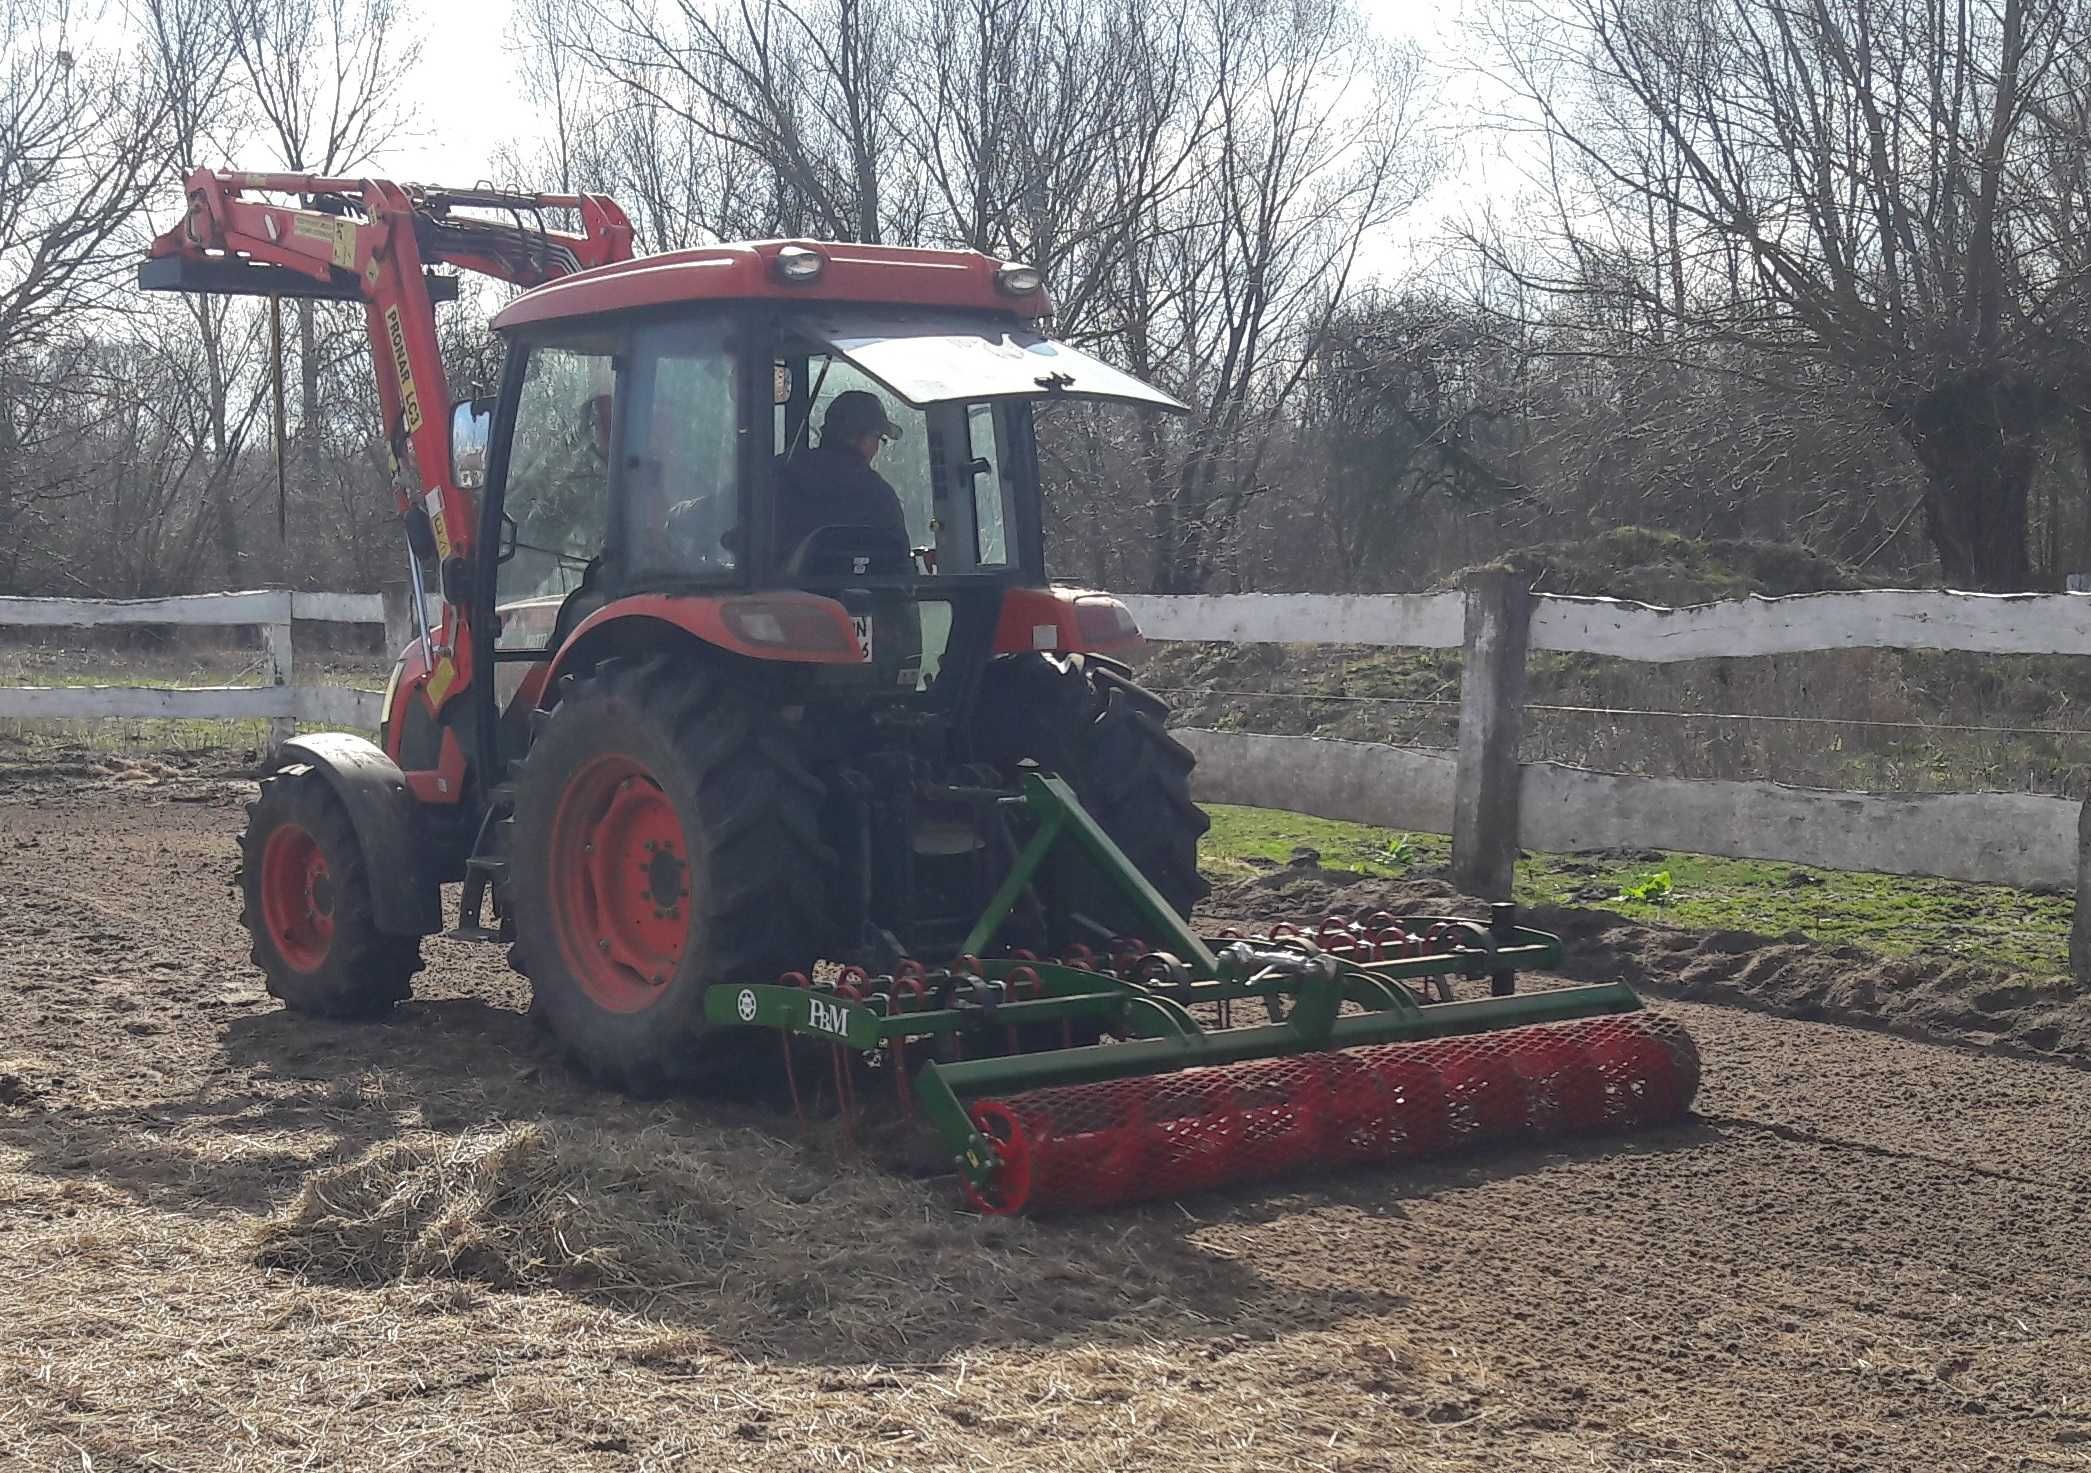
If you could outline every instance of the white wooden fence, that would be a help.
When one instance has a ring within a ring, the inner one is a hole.
[[[1369,743],[1198,730],[1180,733],[1199,756],[1198,794],[1207,801],[1236,802],[1454,835],[1456,879],[1478,894],[1505,892],[1518,846],[1557,851],[1632,845],[1841,868],[2091,891],[2091,850],[2078,841],[2082,804],[2023,794],[1871,794],[1796,788],[1770,783],[1643,778],[1516,760],[1528,650],[1579,652],[1650,662],[1873,647],[2091,655],[2091,595],[1991,595],[1928,591],[1875,591],[1755,598],[1674,610],[1613,600],[1528,594],[1505,574],[1481,575],[1465,591],[1419,595],[1126,596],[1149,639],[1465,649],[1460,745],[1457,756]],[[273,745],[305,721],[374,728],[382,715],[375,692],[297,683],[292,632],[297,621],[385,623],[381,595],[258,591],[127,602],[0,598],[0,626],[219,625],[263,630],[264,684],[200,688],[0,686],[0,718],[183,718],[268,720]]]
[[[1191,730],[1178,733],[1197,753],[1199,797],[1454,835],[1455,879],[1477,893],[1504,893],[1518,846],[1550,851],[1639,846],[1857,870],[2091,890],[2078,824],[2085,805],[2055,797],[1998,793],[1880,794],[1804,789],[1769,783],[1645,778],[1516,760],[1527,650],[1579,652],[1650,662],[1875,647],[2091,655],[2091,596],[1876,591],[1756,598],[1674,609],[1611,600],[1528,594],[1503,575],[1482,575],[1465,592],[1376,596],[1263,595],[1126,598],[1150,639],[1465,648],[1460,747],[1455,754],[1328,739]]]
[[[262,631],[263,683],[259,685],[173,688],[132,686],[0,686],[0,718],[39,719],[155,718],[268,720],[271,748],[293,735],[298,720],[372,729],[380,723],[382,699],[377,693],[338,686],[296,684],[293,632],[296,621],[384,624],[384,601],[379,594],[304,593],[268,590],[128,601],[0,597],[0,627],[255,626]]]

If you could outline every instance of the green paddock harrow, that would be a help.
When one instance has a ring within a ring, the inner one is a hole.
[[[1305,1170],[1431,1156],[1492,1144],[1661,1124],[1684,1116],[1698,1087],[1699,1063],[1691,1038],[1673,1021],[1651,1015],[1623,983],[1518,989],[1519,974],[1559,965],[1559,939],[1519,925],[1513,906],[1496,905],[1487,921],[1377,913],[1271,927],[1266,934],[1200,936],[1151,889],[1058,779],[1032,775],[1020,800],[1031,833],[1002,887],[952,963],[933,969],[911,962],[877,978],[851,967],[823,984],[796,973],[768,985],[714,986],[705,1000],[712,1022],[780,1033],[830,1046],[844,1092],[852,1054],[879,1062],[948,1144],[968,1200],[985,1213],[1046,1212],[1100,1208]],[[1056,848],[1069,843],[1118,882],[1150,930],[1095,951],[1075,945],[1056,957],[995,953],[994,936]]]

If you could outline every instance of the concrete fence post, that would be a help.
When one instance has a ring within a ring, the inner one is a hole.
[[[1519,756],[1532,596],[1519,574],[1492,569],[1471,575],[1465,587],[1464,657],[1453,813],[1452,882],[1465,893],[1493,900],[1510,899],[1519,847]]]
[[[409,584],[405,579],[383,580],[379,590],[383,608],[385,653],[395,659],[414,637],[413,612]]]
[[[2069,961],[2072,975],[2077,982],[2091,983],[2091,800],[2087,800],[2080,809],[2078,829],[2077,879],[2069,948]]]

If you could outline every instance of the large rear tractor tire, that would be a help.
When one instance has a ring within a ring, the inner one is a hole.
[[[260,798],[248,806],[249,824],[240,839],[241,861],[236,880],[242,899],[242,922],[252,934],[252,959],[265,973],[267,990],[294,1011],[328,1018],[363,1019],[380,1016],[411,994],[411,978],[422,967],[418,937],[388,934],[377,928],[368,877],[372,857],[363,854],[345,809],[322,776],[304,767],[292,767],[262,780]]]
[[[994,759],[1007,769],[1026,758],[1066,779],[1090,814],[1170,905],[1185,917],[1211,889],[1197,869],[1197,847],[1211,820],[1190,798],[1190,777],[1196,757],[1165,730],[1170,706],[1109,663],[1073,655],[1062,665],[1041,655],[1020,655],[996,664],[983,693],[983,739]],[[1139,923],[1114,890],[1077,896],[1076,907],[1108,926],[1132,931]]]
[[[797,761],[789,727],[714,671],[690,661],[658,657],[637,663],[615,660],[571,684],[517,771],[508,906],[517,930],[516,962],[533,983],[532,1010],[580,1073],[602,1086],[649,1098],[703,1081],[709,1061],[704,995],[712,983],[766,982],[812,964],[824,939],[833,853],[820,837],[821,784]]]

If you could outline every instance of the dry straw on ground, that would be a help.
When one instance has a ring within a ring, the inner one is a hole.
[[[422,1131],[377,1145],[351,1161],[313,1172],[288,1206],[255,1229],[255,1259],[321,1283],[367,1286],[449,1278],[520,1293],[550,1288],[602,1298],[644,1313],[695,1312],[743,1345],[768,1345],[782,1354],[814,1347],[885,1359],[934,1356],[951,1334],[1049,1338],[1059,1325],[1099,1323],[1153,1298],[1156,1286],[1137,1258],[1105,1247],[1072,1263],[1042,1261],[1031,1223],[966,1218],[943,1194],[861,1164],[805,1163],[799,1150],[756,1131],[709,1132],[701,1142],[665,1125],[630,1131],[532,1121],[454,1135]]]

